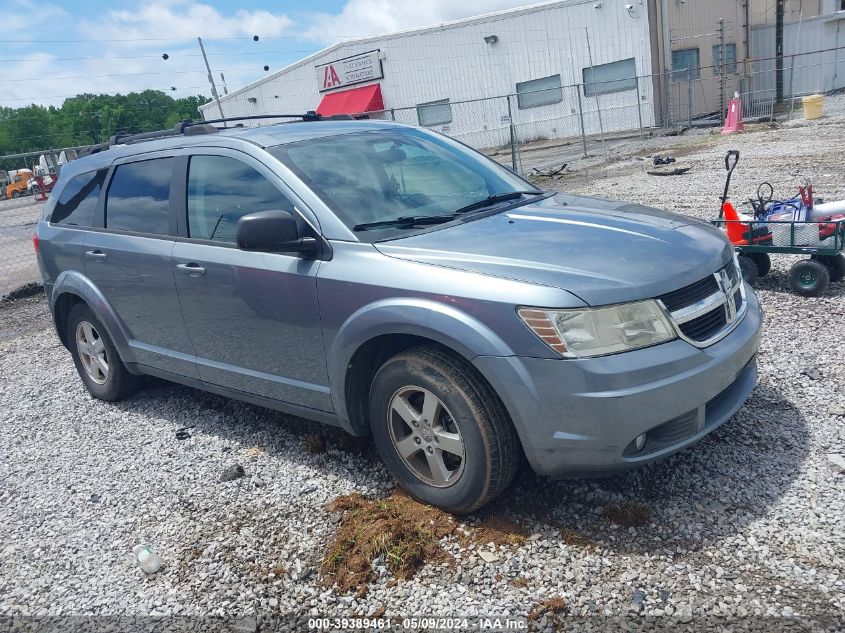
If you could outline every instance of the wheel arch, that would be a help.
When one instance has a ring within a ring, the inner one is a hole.
[[[473,359],[480,355],[510,356],[512,352],[506,343],[485,325],[475,318],[452,307],[426,300],[404,300],[392,302],[380,302],[365,307],[350,316],[337,333],[329,351],[329,372],[335,409],[349,431],[356,435],[365,435],[369,433],[368,411],[369,387],[376,372],[387,359],[406,349],[422,345],[433,345],[460,359],[486,383],[491,392],[495,392],[489,382],[472,364]]]
[[[121,320],[103,295],[90,280],[77,271],[65,271],[59,275],[50,296],[50,305],[57,334],[65,347],[69,346],[67,339],[67,320],[73,307],[80,302],[87,305],[101,322],[124,363],[132,362],[133,358],[129,345],[129,335]]]

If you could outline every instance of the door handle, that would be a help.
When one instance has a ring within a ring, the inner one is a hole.
[[[177,264],[177,269],[193,277],[200,277],[206,273],[206,269],[194,263],[183,263],[181,264]]]
[[[92,250],[85,253],[87,258],[102,262],[106,260],[107,256],[106,254],[99,250]]]

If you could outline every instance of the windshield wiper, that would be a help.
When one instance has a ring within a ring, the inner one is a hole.
[[[536,191],[514,191],[510,192],[492,194],[486,198],[469,204],[460,208],[453,212],[456,215],[466,213],[492,205],[499,202],[517,199],[524,195],[541,195],[542,192]]]
[[[535,191],[514,191],[502,193],[492,194],[486,198],[464,206],[449,214],[444,214],[428,216],[403,216],[394,219],[354,225],[352,231],[360,231],[394,226],[405,228],[410,228],[417,226],[440,224],[454,220],[460,215],[492,205],[496,203],[516,199],[526,195],[543,195],[543,192]]]
[[[433,225],[448,222],[455,219],[455,214],[441,214],[443,215],[423,216],[403,216],[389,220],[365,223],[354,225],[352,231],[358,231],[395,226],[409,228],[422,225]]]

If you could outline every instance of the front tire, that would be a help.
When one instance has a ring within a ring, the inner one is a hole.
[[[376,374],[370,390],[370,421],[375,443],[386,465],[400,485],[414,498],[454,513],[468,513],[482,507],[503,491],[510,484],[517,467],[520,453],[517,435],[497,396],[467,363],[438,348],[425,346],[405,351],[387,361]]]
[[[67,341],[77,370],[87,390],[93,397],[106,401],[119,401],[134,394],[140,388],[140,378],[132,374],[127,370],[103,325],[87,304],[79,303],[72,308],[68,318]]]

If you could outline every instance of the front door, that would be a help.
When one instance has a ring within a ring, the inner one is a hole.
[[[171,210],[170,192],[175,160],[172,156],[124,163],[115,166],[96,224],[103,230],[90,232],[86,237],[84,251],[86,276],[93,282],[124,324],[129,336],[129,344],[136,361],[143,365],[194,378],[198,377],[193,350],[180,310],[170,259],[175,242],[175,214]]]
[[[202,379],[211,383],[323,411],[332,411],[316,288],[316,275],[320,262],[289,255],[241,251],[235,245],[235,228],[241,215],[266,210],[285,210],[296,213],[290,197],[270,181],[276,177],[260,162],[240,152],[218,149],[216,154],[196,154],[189,157],[187,181],[184,239],[177,242],[172,253],[172,263],[183,315],[197,356],[197,368]]]

